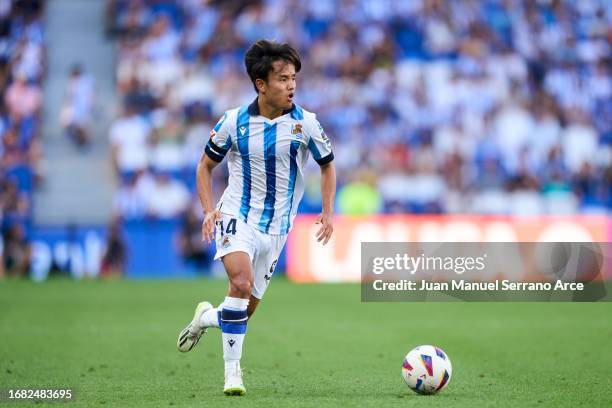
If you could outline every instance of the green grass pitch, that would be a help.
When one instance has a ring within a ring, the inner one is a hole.
[[[21,281],[0,281],[0,388],[70,387],[75,390],[75,401],[41,405],[85,407],[348,407],[612,407],[612,303],[360,303],[359,285],[295,285],[283,279],[275,279],[249,326],[243,357],[244,378],[248,393],[244,398],[223,396],[223,370],[220,331],[212,330],[191,353],[179,354],[175,345],[178,333],[190,319],[197,301],[206,299],[218,305],[225,293],[225,281],[200,280],[81,282],[58,280],[38,284]],[[407,389],[400,375],[403,357],[411,348],[421,344],[434,344],[443,348],[453,361],[453,377],[448,387],[436,396],[420,396]],[[18,402],[14,407],[30,405]]]

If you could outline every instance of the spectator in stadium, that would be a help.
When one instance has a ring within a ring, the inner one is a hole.
[[[124,108],[123,114],[112,124],[110,131],[110,142],[112,150],[112,158],[115,169],[120,178],[127,179],[139,171],[146,170],[148,166],[148,156],[151,133],[151,126],[137,111],[134,105],[127,103]]]
[[[116,220],[110,224],[107,234],[106,245],[102,258],[100,275],[104,278],[115,277],[121,277],[125,272],[127,258],[126,247],[121,231],[121,227],[119,222]]]
[[[4,228],[10,227],[13,223],[18,223],[24,225],[28,222],[31,204],[29,195],[25,192],[19,190],[18,182],[15,180],[10,178],[5,180],[2,186],[2,192],[0,195],[0,206],[3,216]]]
[[[202,245],[202,239],[201,228],[202,224],[201,211],[198,210],[194,204],[183,213],[181,229],[179,235],[179,252],[184,261],[193,266],[198,270],[209,270],[211,263],[212,256],[207,246]]]
[[[338,195],[337,202],[337,206],[342,214],[351,215],[372,215],[377,213],[381,210],[382,204],[382,200],[379,191],[375,188],[373,174],[369,173],[363,174],[363,173],[356,176],[354,181],[352,181],[345,186]]]
[[[183,148],[185,133],[181,118],[176,112],[157,112],[161,117],[153,134],[151,145],[151,167],[158,171],[167,172],[177,176],[186,164],[186,159]]]
[[[181,182],[172,178],[171,175],[165,172],[157,172],[151,185],[146,194],[147,212],[149,217],[160,219],[177,219],[185,210],[190,202],[190,195],[188,190],[185,185]]]
[[[95,85],[93,77],[85,72],[80,64],[76,64],[71,69],[69,79],[67,85],[62,108],[60,114],[60,123],[66,133],[78,147],[85,147],[90,141],[90,133],[89,129],[94,111],[94,102]]]
[[[14,223],[3,233],[3,256],[2,261],[5,271],[8,276],[19,277],[26,277],[30,270],[31,256],[31,247],[26,238],[23,226],[19,223]]]
[[[42,93],[40,88],[35,85],[29,84],[26,76],[20,73],[8,88],[5,95],[5,102],[11,117],[16,120],[23,118],[29,118],[39,114],[42,103]]]
[[[149,174],[144,171],[139,171],[122,182],[115,194],[114,203],[114,216],[123,220],[134,220],[144,218],[147,212],[146,196],[148,189],[148,185],[152,182]]]

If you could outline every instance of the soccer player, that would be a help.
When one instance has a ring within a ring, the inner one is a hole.
[[[245,56],[246,69],[258,96],[250,105],[227,111],[213,129],[197,169],[197,189],[205,215],[202,227],[203,240],[216,242],[216,259],[221,259],[229,279],[229,289],[224,301],[216,309],[208,302],[202,302],[197,305],[193,319],[179,335],[177,346],[181,352],[191,351],[209,327],[221,328],[225,371],[224,394],[229,395],[244,395],[246,390],[243,384],[240,363],[248,319],[255,311],[267,288],[295,217],[304,190],[303,169],[311,153],[321,170],[322,210],[316,221],[320,226],[315,238],[325,246],[333,232],[332,215],[336,181],[334,158],[330,142],[314,114],[293,103],[296,87],[296,74],[300,71],[301,61],[297,52],[290,45],[261,40],[251,46]],[[212,201],[211,170],[228,155],[229,180],[228,186],[216,207]]]

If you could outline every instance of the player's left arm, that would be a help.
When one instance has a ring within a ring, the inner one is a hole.
[[[309,137],[308,142],[308,148],[316,162],[320,165],[321,173],[322,213],[316,218],[316,223],[321,225],[316,234],[317,241],[325,245],[329,240],[333,232],[333,212],[336,187],[336,173],[333,161],[334,157],[330,141],[319,122],[314,118],[307,122],[306,129]]]
[[[333,232],[333,212],[336,188],[336,173],[333,161],[332,161],[320,166],[321,174],[322,213],[318,217],[316,223],[321,225],[321,226],[316,235],[318,242],[322,242],[325,246],[330,239]]]

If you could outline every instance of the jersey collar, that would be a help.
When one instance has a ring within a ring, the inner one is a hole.
[[[260,116],[260,111],[258,105],[258,98],[254,98],[256,99],[248,106],[247,112],[248,110],[249,115],[254,116]],[[291,109],[283,110],[281,116],[288,114],[292,112],[296,109],[296,105],[293,102],[292,105]]]

